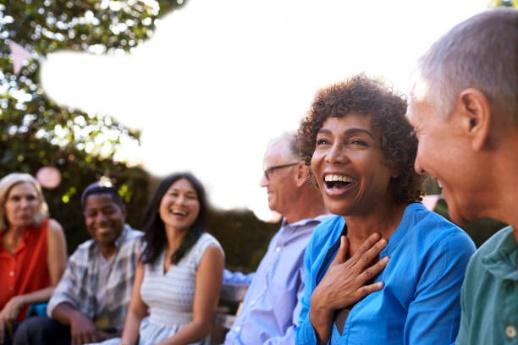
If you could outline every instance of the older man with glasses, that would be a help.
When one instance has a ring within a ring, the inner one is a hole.
[[[289,133],[271,141],[267,149],[264,160],[265,171],[260,185],[267,189],[269,208],[283,216],[281,227],[269,244],[268,250],[255,273],[247,275],[225,271],[225,284],[246,283],[250,284],[238,317],[226,337],[225,344],[294,344],[300,306],[298,298],[303,289],[302,274],[304,251],[313,230],[324,218],[325,209],[319,192],[310,180],[310,169],[302,160],[297,147],[295,133]]]

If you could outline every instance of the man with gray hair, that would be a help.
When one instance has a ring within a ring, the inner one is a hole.
[[[513,9],[496,9],[479,14],[459,24],[433,45],[419,63],[419,72],[410,96],[407,117],[414,127],[419,141],[415,167],[418,172],[426,173],[437,179],[441,186],[453,220],[462,223],[479,217],[489,217],[511,224],[492,236],[474,255],[469,263],[461,294],[461,304],[462,312],[460,330],[456,341],[457,345],[498,344],[518,344],[518,11]]]
[[[279,344],[294,344],[300,309],[299,296],[303,289],[303,280],[302,276],[304,252],[313,230],[323,219],[322,214],[326,213],[320,193],[311,182],[309,166],[304,163],[297,148],[295,133],[288,133],[272,141],[268,147],[264,159],[264,174],[260,184],[267,190],[269,208],[283,216],[281,227],[269,244],[268,250],[255,273],[244,277],[242,274],[225,271],[224,284],[245,282],[250,284],[239,315],[226,337],[224,345]]]

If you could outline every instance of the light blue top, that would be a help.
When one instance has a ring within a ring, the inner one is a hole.
[[[232,274],[227,271],[224,278],[224,284],[239,283],[247,283],[253,277],[242,306],[241,311],[233,326],[227,334],[224,345],[280,344],[293,344],[295,340],[295,332],[296,322],[300,309],[299,298],[303,288],[302,271],[304,252],[312,232],[324,217],[319,217],[302,220],[296,223],[288,224],[284,221],[281,228],[271,240],[267,252],[263,258],[255,274],[247,277],[240,274]]]
[[[467,263],[475,248],[474,244],[465,232],[439,215],[429,211],[420,203],[414,203],[407,206],[400,223],[379,256],[390,256],[387,267],[376,277],[374,281],[383,281],[385,285],[383,289],[366,296],[351,308],[341,335],[334,320],[329,344],[369,345],[373,344],[438,345],[453,343],[458,332],[460,315],[459,294]],[[315,229],[304,258],[305,278],[305,289],[302,297],[301,324],[297,331],[297,344],[316,344],[316,334],[309,319],[310,297],[317,284],[322,278],[335,255],[339,245],[339,239],[344,229],[344,218],[337,215]]]

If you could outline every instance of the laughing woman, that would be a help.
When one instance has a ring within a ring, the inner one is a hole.
[[[305,262],[306,278],[300,317],[301,324],[297,333],[297,344],[451,344],[455,339],[459,324],[459,293],[466,265],[474,249],[473,243],[462,230],[435,213],[429,211],[419,202],[421,179],[412,168],[418,143],[405,118],[406,104],[402,99],[374,81],[362,76],[358,76],[323,90],[317,96],[308,115],[299,129],[301,148],[329,211],[337,215],[316,229],[306,251]]]
[[[163,180],[156,192],[146,213],[143,241],[143,252],[137,268],[132,297],[124,327],[122,339],[113,339],[102,343],[127,345],[176,344],[182,345],[202,343],[209,333],[217,306],[224,265],[224,255],[220,245],[215,238],[205,232],[205,217],[207,210],[207,204],[204,189],[200,182],[190,173],[178,173],[170,176]]]

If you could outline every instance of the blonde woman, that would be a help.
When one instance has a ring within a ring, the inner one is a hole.
[[[0,180],[0,280],[2,284],[0,291],[0,344],[9,344],[16,322],[22,320],[26,315],[28,306],[33,303],[45,301],[49,299],[64,270],[67,258],[66,251],[66,243],[63,230],[59,223],[48,216],[48,207],[44,199],[40,185],[31,175],[23,173],[11,173]]]

